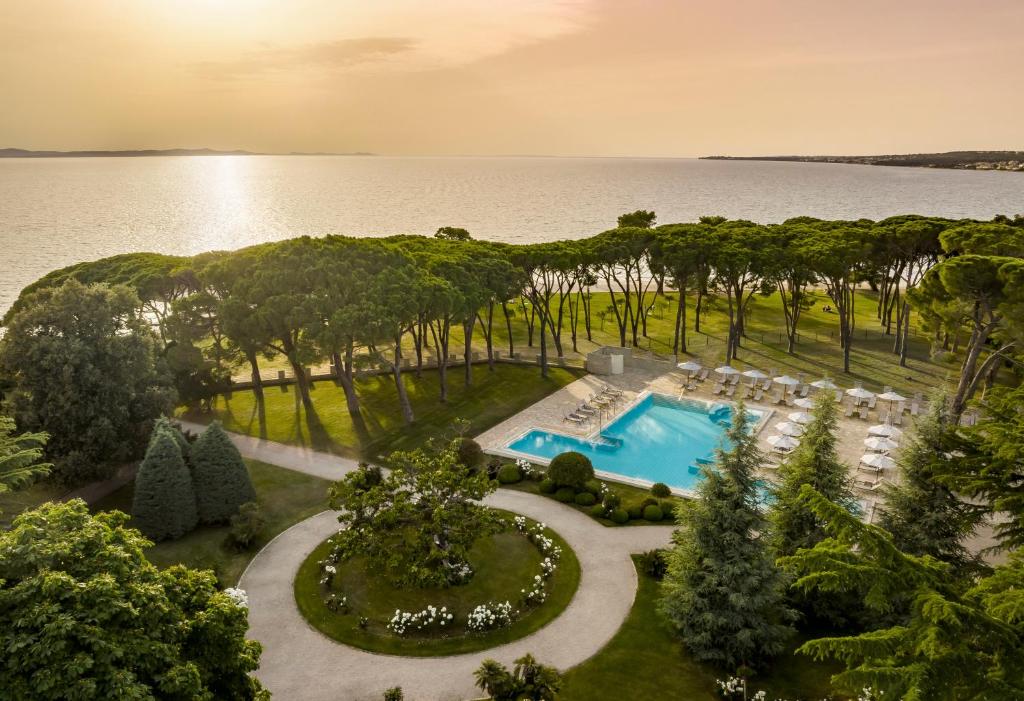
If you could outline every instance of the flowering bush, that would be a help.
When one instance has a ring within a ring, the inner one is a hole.
[[[347,612],[348,608],[347,601],[347,597],[343,595],[341,596],[333,593],[325,598],[325,604],[328,609],[333,612]]]
[[[503,603],[491,603],[479,605],[472,610],[468,616],[467,628],[472,631],[479,632],[507,626],[511,624],[514,616],[517,612],[513,610],[511,603],[507,601]]]
[[[531,463],[527,459],[520,458],[516,460],[515,464],[525,479],[538,480],[544,476],[544,471],[542,468]]]
[[[737,698],[747,698],[746,693],[746,683],[744,679],[739,677],[731,677],[725,680],[717,680],[717,684],[719,689],[719,693],[726,699]],[[767,692],[759,691],[749,697],[750,701],[765,701]]]
[[[395,613],[387,625],[388,629],[399,635],[403,635],[410,630],[423,631],[433,626],[444,627],[452,623],[454,616],[443,606],[439,608],[430,605],[421,611],[414,613],[406,612],[396,609]]]
[[[545,557],[541,564],[542,575],[545,579],[550,577],[554,573],[557,567],[556,563],[549,557]]]
[[[236,605],[242,608],[248,608],[249,603],[247,593],[245,590],[238,588],[228,588],[224,590],[224,594],[228,596]]]
[[[523,601],[527,604],[541,604],[546,600],[547,594],[545,587],[545,579],[540,575],[535,575],[532,587],[528,590],[524,589],[521,590]]]
[[[326,564],[321,560],[321,569],[322,575],[320,581],[321,587],[330,588],[337,573],[337,569],[335,565],[331,564]]]

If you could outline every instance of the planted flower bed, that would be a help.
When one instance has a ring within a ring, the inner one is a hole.
[[[568,605],[579,582],[579,565],[574,553],[560,537],[543,524],[505,512],[506,529],[477,541],[469,555],[469,572],[463,584],[430,588],[397,588],[387,573],[373,571],[362,556],[333,562],[330,538],[308,556],[296,576],[295,593],[299,609],[314,627],[337,641],[371,651],[418,656],[446,655],[485,649],[528,635],[553,619]]]

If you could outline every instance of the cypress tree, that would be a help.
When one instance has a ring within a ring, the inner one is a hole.
[[[153,433],[144,459],[141,464],[136,477],[133,505],[133,525],[154,541],[180,537],[194,528],[198,519],[196,501],[191,476],[182,456],[180,448],[170,431],[158,430]]]
[[[681,529],[675,532],[667,560],[669,569],[663,582],[660,609],[678,631],[693,658],[727,668],[755,667],[780,652],[792,630],[787,623],[795,616],[785,603],[783,579],[761,536],[766,524],[757,507],[757,487],[754,474],[763,459],[755,438],[746,429],[748,416],[741,402],[727,433],[729,448],[719,448],[714,468],[704,468],[704,478],[698,488],[698,498],[681,515]]]
[[[192,463],[194,484],[200,520],[204,523],[224,523],[237,513],[241,504],[256,500],[256,495],[245,464],[240,454],[218,421],[213,421],[192,446]]]
[[[979,562],[963,545],[963,540],[973,534],[984,513],[982,507],[966,503],[947,487],[935,480],[936,473],[946,469],[943,463],[948,450],[945,445],[947,432],[954,429],[946,394],[938,394],[931,399],[927,413],[917,419],[904,447],[896,454],[900,477],[898,484],[887,486],[879,524],[892,534],[895,546],[905,553],[916,555],[929,555],[952,565],[959,570],[979,566]]]
[[[852,512],[856,500],[851,488],[848,467],[839,460],[836,449],[837,407],[830,397],[823,393],[819,397],[813,409],[813,420],[809,423],[798,447],[787,462],[779,467],[777,486],[772,490],[775,498],[769,517],[772,526],[771,543],[776,556],[790,556],[800,548],[812,547],[826,537],[823,522],[798,498],[803,484],[810,484],[819,494]]]

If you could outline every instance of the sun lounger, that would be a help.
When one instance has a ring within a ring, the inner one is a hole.
[[[873,396],[868,400],[867,405],[869,409],[873,409],[875,408],[877,399],[876,396]]]
[[[765,379],[761,385],[761,388],[765,391],[769,391],[771,388],[772,384],[772,380],[770,379]]]
[[[567,413],[563,418],[564,421],[573,422],[571,423],[581,424],[585,422],[584,418],[574,413]]]
[[[764,389],[757,389],[754,394],[752,400],[756,402],[757,401],[761,401],[763,397],[764,393]]]
[[[898,426],[902,425],[902,415],[897,413],[893,413],[893,414],[890,418],[892,424]]]
[[[855,488],[863,491],[872,492],[877,490],[885,482],[881,479],[869,480],[871,479],[856,478],[854,484]]]
[[[879,423],[884,424],[888,423],[889,421],[889,410],[885,410],[880,417],[880,419]]]
[[[920,413],[920,406],[919,401],[915,400],[910,403],[910,412],[911,416],[918,416]]]
[[[869,417],[869,407],[860,407],[857,412],[860,419],[867,420]]]
[[[855,408],[852,403],[848,403],[845,405],[844,416],[847,418],[852,418]]]
[[[612,397],[621,397],[623,393],[622,390],[616,389],[606,385],[602,389],[602,393]]]
[[[733,397],[736,391],[737,387],[735,384],[730,384],[728,388],[726,389],[725,394],[728,397]]]
[[[810,386],[805,384],[801,386],[798,392],[798,396],[802,398],[806,398],[810,391]]]
[[[698,388],[695,382],[691,382],[686,385],[685,385],[684,389],[687,391],[694,391]]]
[[[698,381],[703,382],[708,378],[710,371],[708,368],[704,368],[700,370],[697,376]]]
[[[883,472],[882,468],[872,466],[861,463],[857,466],[858,471],[869,473],[876,476],[876,479]]]
[[[576,408],[574,413],[581,416],[590,416],[596,413],[596,410],[593,409],[586,406],[586,403]]]
[[[836,390],[835,393],[835,399],[836,403],[841,403],[843,400],[844,394],[842,390]]]
[[[716,383],[712,391],[712,395],[717,395],[722,393],[724,389],[723,384],[719,382],[717,383]]]
[[[736,374],[738,375],[733,375],[729,378],[728,382],[729,384],[734,386],[738,384],[740,379],[740,375]]]
[[[781,404],[785,402],[785,396],[784,392],[776,392],[772,397],[772,402],[775,404]]]

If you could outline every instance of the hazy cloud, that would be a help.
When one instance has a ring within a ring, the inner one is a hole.
[[[362,37],[321,42],[295,47],[268,48],[249,52],[236,59],[221,61],[205,61],[194,63],[192,67],[195,72],[204,77],[221,80],[237,80],[266,74],[271,72],[314,69],[319,68],[329,70],[346,68],[362,64],[382,61],[394,56],[410,52],[416,48],[417,42],[409,37]]]

